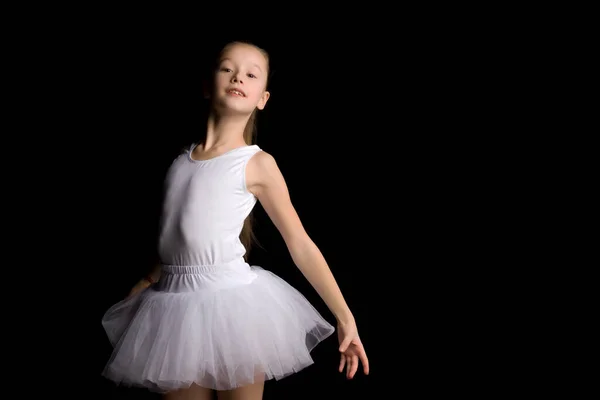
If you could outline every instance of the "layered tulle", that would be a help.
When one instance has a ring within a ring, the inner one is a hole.
[[[152,390],[165,391],[188,387],[193,383],[206,387],[221,390],[231,389],[253,383],[258,379],[281,379],[314,363],[309,353],[315,346],[333,333],[334,329],[297,290],[275,275],[260,268],[246,266],[245,270],[230,268],[204,270],[200,267],[172,267],[164,272],[160,282],[134,297],[114,305],[104,315],[102,323],[115,350],[103,373],[106,377],[121,384],[147,387]]]

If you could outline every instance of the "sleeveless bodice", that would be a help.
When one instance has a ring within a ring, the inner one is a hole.
[[[244,221],[256,204],[256,197],[247,190],[245,179],[245,169],[250,158],[260,150],[259,146],[253,145],[233,149],[219,156],[206,160],[192,160],[193,146],[174,160],[167,174],[165,182],[165,193],[159,238],[159,255],[163,264],[176,265],[216,265],[225,264],[242,258],[246,251],[239,238]]]

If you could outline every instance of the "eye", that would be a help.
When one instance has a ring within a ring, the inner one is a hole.
[[[248,77],[252,78],[256,78],[256,76],[254,74],[250,73],[249,72]]]
[[[220,71],[225,72],[232,72],[232,70],[231,69],[226,67],[222,67],[220,70]]]

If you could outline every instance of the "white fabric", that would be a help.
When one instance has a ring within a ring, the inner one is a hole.
[[[245,186],[245,167],[249,159],[260,150],[257,146],[245,146],[204,162],[191,159],[192,148],[174,161],[166,180],[166,193],[159,250],[163,264],[161,281],[137,295],[114,305],[103,316],[102,322],[114,350],[104,372],[105,377],[119,383],[146,387],[152,390],[165,391],[188,387],[193,383],[218,390],[227,390],[253,383],[257,379],[281,379],[314,363],[309,353],[317,344],[332,334],[335,330],[298,291],[272,273],[246,263],[243,258],[245,250],[238,238],[244,221],[257,201]]]

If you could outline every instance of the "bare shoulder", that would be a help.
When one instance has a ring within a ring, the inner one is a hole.
[[[275,158],[269,153],[264,150],[259,151],[252,157],[250,159],[247,166],[247,177],[250,178],[251,176],[256,179],[260,177],[260,175],[268,174],[279,171]]]
[[[268,152],[261,150],[254,155],[248,162],[246,170],[246,181],[248,190],[254,193],[264,187],[276,184],[280,184],[283,179],[275,158]]]
[[[252,166],[255,168],[271,168],[276,167],[276,162],[274,157],[269,153],[263,150],[260,150],[251,158],[248,164],[249,167]]]

